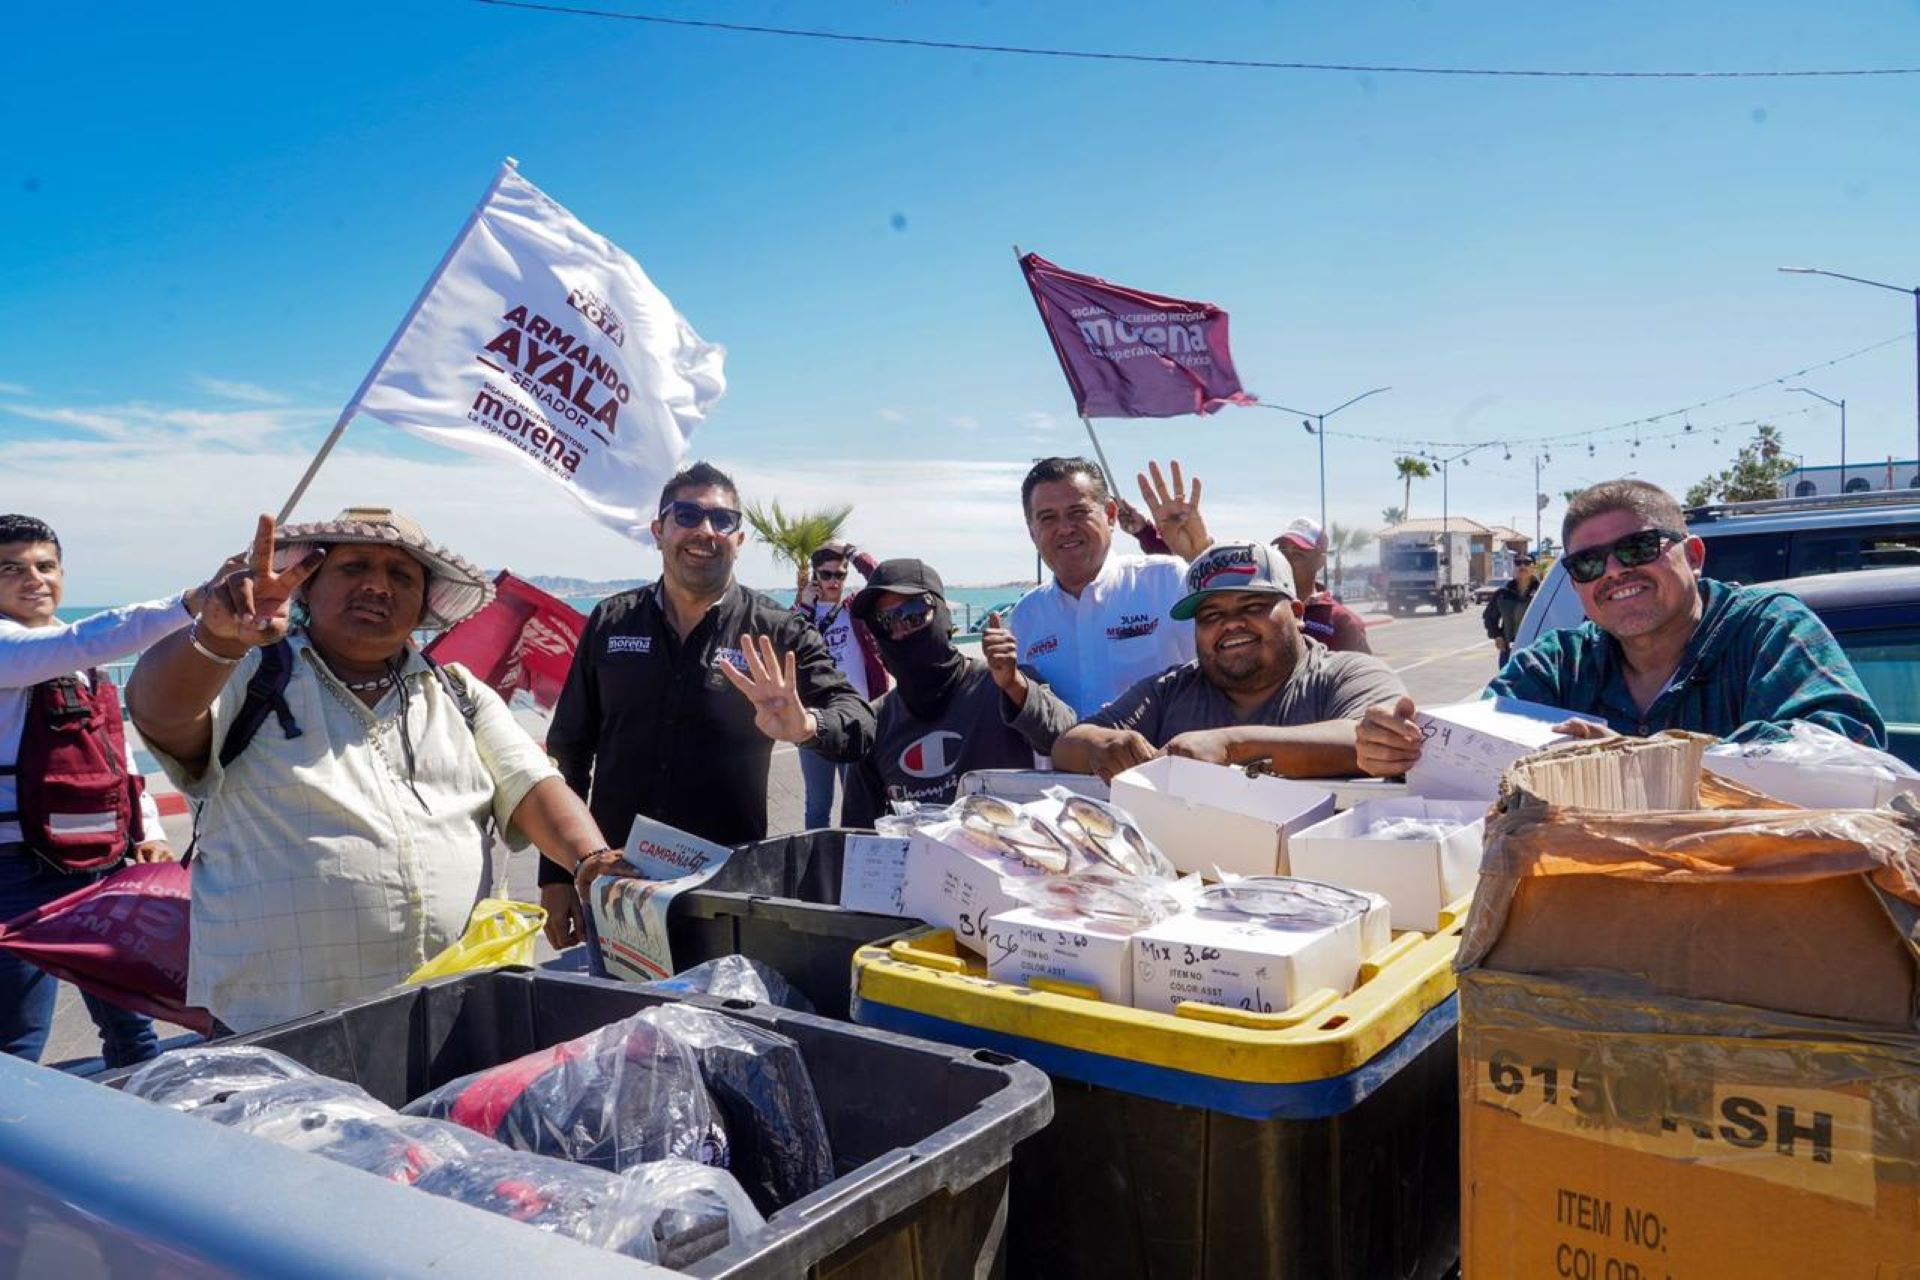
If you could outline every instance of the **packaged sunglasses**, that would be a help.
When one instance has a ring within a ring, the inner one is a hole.
[[[1051,787],[1043,794],[1062,805],[1057,827],[1073,847],[1096,866],[1103,865],[1126,876],[1173,880],[1178,874],[1174,866],[1125,812],[1111,805],[1069,791],[1062,787]]]
[[[1072,860],[1070,847],[1060,833],[1041,820],[1000,798],[986,795],[971,795],[960,799],[950,811],[964,833],[978,845],[1000,855],[1020,861],[1038,870],[1055,874],[1067,871]]]
[[[1137,877],[1094,868],[1062,876],[1051,876],[1008,882],[1007,893],[1040,911],[1119,923],[1142,929],[1178,913],[1181,908],[1177,897],[1160,886]]]
[[[1225,911],[1261,919],[1271,927],[1300,931],[1325,929],[1360,919],[1369,908],[1369,899],[1361,894],[1320,882],[1280,876],[1244,877],[1203,889],[1197,906],[1203,910]]]

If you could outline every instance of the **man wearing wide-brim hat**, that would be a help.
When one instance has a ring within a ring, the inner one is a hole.
[[[607,846],[585,808],[493,691],[456,664],[438,670],[411,642],[415,630],[451,626],[488,603],[494,590],[473,563],[429,541],[417,523],[386,508],[353,508],[331,521],[276,528],[262,515],[248,566],[215,585],[195,625],[148,650],[128,685],[128,702],[143,739],[181,790],[199,802],[187,998],[234,1030],[252,1030],[393,986],[461,934],[472,906],[493,887],[486,835],[489,824],[516,849],[530,842],[567,871]]]

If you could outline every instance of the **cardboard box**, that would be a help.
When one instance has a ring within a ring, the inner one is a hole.
[[[1515,699],[1493,698],[1432,707],[1418,711],[1415,718],[1425,738],[1421,756],[1406,776],[1412,794],[1432,798],[1470,799],[1490,802],[1496,799],[1502,771],[1526,754],[1569,740],[1551,727],[1572,718],[1598,721],[1598,717],[1574,715],[1564,710]]]
[[[1482,802],[1411,797],[1366,802],[1295,834],[1289,844],[1293,875],[1381,895],[1390,902],[1392,927],[1430,932],[1438,929],[1441,910],[1472,891],[1478,873],[1486,810]],[[1463,824],[1441,840],[1398,840],[1368,835],[1375,821],[1395,818],[1445,819]]]
[[[1161,757],[1116,776],[1112,786],[1112,802],[1133,817],[1142,830],[1181,871],[1214,877],[1217,870],[1242,875],[1288,874],[1287,849],[1290,835],[1333,814],[1332,795],[1325,788],[1270,776],[1249,777],[1244,770],[1175,757]]]
[[[999,857],[967,838],[956,821],[947,821],[917,830],[911,837],[901,895],[906,914],[932,925],[952,929],[958,942],[976,954],[986,955],[984,936],[989,917],[1023,905],[1003,889],[1003,880],[1044,874],[1018,861]]]
[[[1467,1278],[1568,1275],[1753,1279],[1920,1276],[1920,954],[1910,941],[1920,916],[1920,851],[1910,826],[1890,814],[1741,809],[1610,813],[1562,808],[1520,792],[1489,822],[1482,876],[1460,955],[1463,1264]]]
[[[1062,787],[1076,794],[1103,801],[1110,799],[1110,787],[1098,776],[1042,770],[1019,770],[997,769],[971,771],[962,775],[958,784],[957,795],[988,794],[1021,804],[1042,798],[1046,790],[1053,787]]]
[[[1133,996],[1132,929],[1118,922],[1049,913],[1025,906],[989,917],[984,941],[990,979],[1020,986],[1035,978],[1065,981],[1096,989],[1104,1002],[1131,1006]]]
[[[1361,961],[1390,938],[1387,903],[1378,899],[1366,916],[1326,929],[1308,931],[1273,928],[1258,918],[1204,910],[1171,917],[1133,935],[1133,1001],[1136,1008],[1171,1013],[1183,999],[1259,1012],[1282,1012],[1323,987],[1345,995],[1357,984]]]
[[[1710,752],[1704,761],[1709,770],[1770,796],[1810,809],[1871,809],[1883,806],[1898,794],[1920,796],[1920,779],[1884,776],[1880,771],[1852,770],[1799,763],[1766,755],[1725,755]]]

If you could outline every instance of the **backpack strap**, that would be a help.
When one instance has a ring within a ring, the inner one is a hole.
[[[293,658],[291,647],[285,639],[262,649],[261,663],[250,679],[241,705],[221,745],[218,758],[222,768],[226,768],[246,750],[270,714],[274,715],[287,739],[299,738],[303,732],[295,720],[285,697],[285,691],[291,678]]]
[[[423,652],[422,657],[432,671],[444,690],[456,705],[471,732],[477,720],[478,706],[465,682],[451,673],[447,668]]]

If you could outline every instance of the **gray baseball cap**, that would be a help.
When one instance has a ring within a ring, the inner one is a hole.
[[[1251,592],[1296,598],[1292,569],[1273,548],[1257,543],[1223,543],[1212,546],[1193,561],[1187,573],[1186,584],[1189,592],[1171,608],[1170,617],[1182,621],[1191,620],[1203,598],[1211,594],[1231,592]]]

